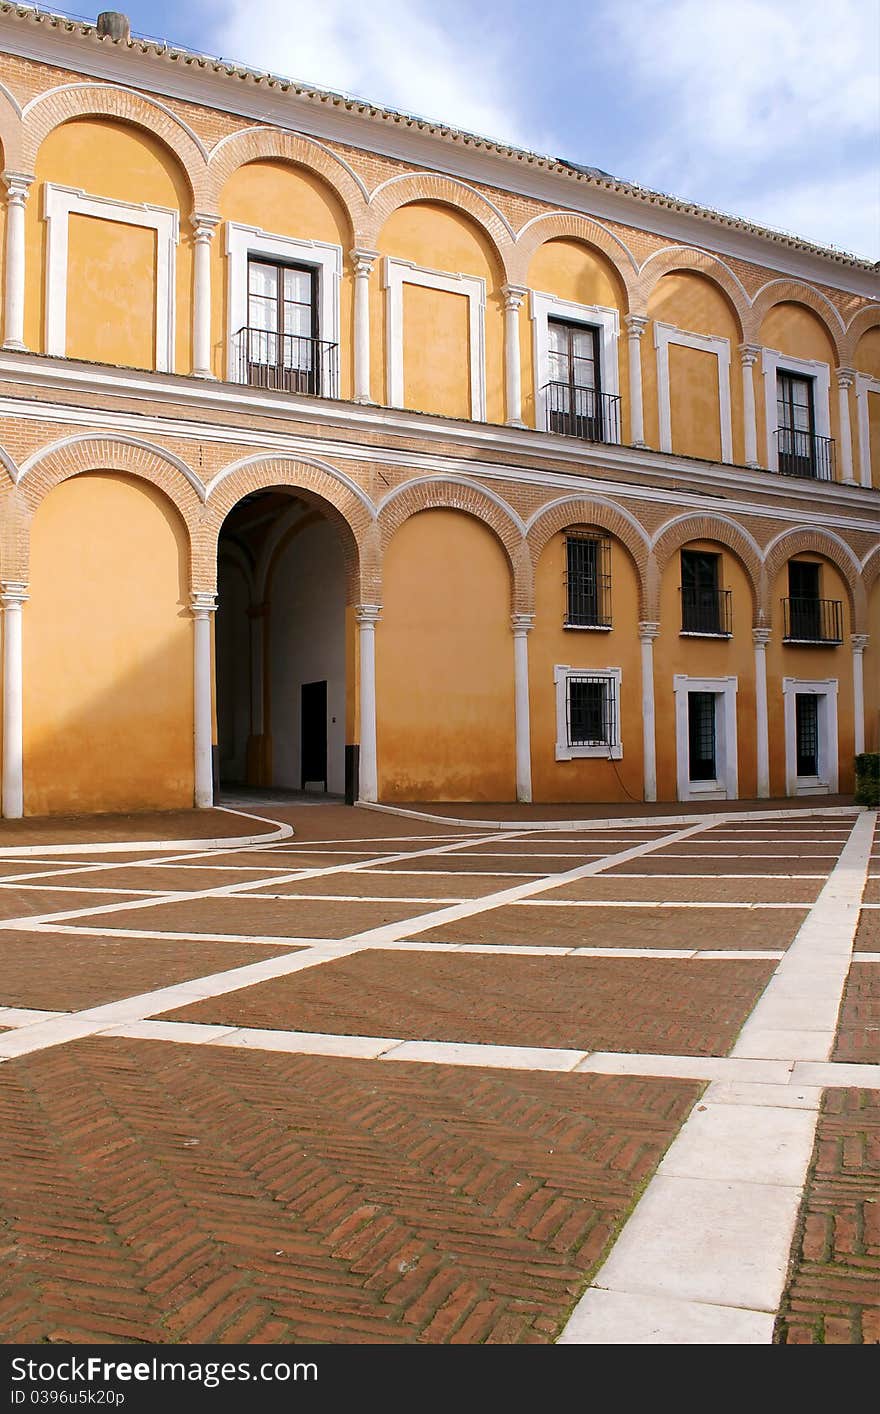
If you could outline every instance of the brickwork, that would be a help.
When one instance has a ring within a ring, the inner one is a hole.
[[[838,1034],[833,1058],[840,1061],[880,1065],[880,966],[875,963],[861,962],[856,960],[851,967],[838,1021]]]

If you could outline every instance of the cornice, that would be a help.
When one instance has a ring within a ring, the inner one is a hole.
[[[434,171],[522,195],[601,219],[610,220],[798,278],[871,298],[878,298],[877,268],[867,261],[628,183],[589,168],[581,168],[394,110],[162,43],[140,39],[125,41],[97,37],[94,25],[0,3],[0,43],[7,52],[104,80],[216,109],[305,134],[362,148]]]
[[[554,491],[588,492],[705,510],[709,507],[777,520],[878,533],[878,492],[855,485],[797,480],[739,466],[729,466],[619,445],[586,444],[542,431],[463,421],[375,406],[273,393],[186,376],[133,371],[0,350],[0,415],[148,438],[178,438],[206,444],[228,444],[285,454],[294,449],[338,464],[371,462],[436,476],[451,475],[520,482]],[[50,396],[38,399],[4,390],[10,385],[37,390]],[[108,402],[108,407],[85,406],[82,400],[86,392]],[[135,400],[141,410],[132,412],[118,405]],[[164,410],[170,404],[182,409],[174,418]]]

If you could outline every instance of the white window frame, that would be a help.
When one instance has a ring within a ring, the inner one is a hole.
[[[48,355],[58,357],[67,357],[67,320],[69,220],[72,214],[155,230],[157,250],[155,315],[154,328],[157,372],[173,372],[175,359],[176,247],[179,240],[179,211],[145,203],[137,204],[89,194],[80,189],[45,183],[43,189],[43,218],[47,226],[45,342]]]
[[[880,396],[880,379],[863,373],[857,373],[855,381],[860,471],[861,484],[869,488],[873,485],[870,441],[869,394]]]
[[[838,694],[838,679],[812,680],[784,677],[782,681],[784,710],[786,796],[837,794],[839,779]],[[818,707],[818,775],[814,777],[801,777],[797,775],[796,708],[795,698],[798,694],[815,695],[820,699]]]
[[[619,332],[619,311],[615,308],[583,305],[562,299],[551,294],[530,290],[530,298],[535,388],[536,427],[540,429],[547,427],[547,399],[543,390],[549,381],[550,351],[549,321],[554,318],[592,328],[600,330],[599,355],[601,393],[619,396],[619,371],[618,354]],[[619,428],[615,437],[609,441],[619,442]]]
[[[721,461],[729,464],[733,462],[733,449],[730,380],[730,342],[726,337],[701,334],[681,329],[671,324],[655,320],[653,324],[653,336],[656,353],[660,451],[673,453],[670,373],[669,368],[669,345],[673,344],[712,354],[717,358]]]
[[[470,418],[477,421],[486,421],[485,327],[486,281],[481,277],[435,270],[398,258],[385,256],[383,268],[383,286],[386,292],[387,334],[386,352],[389,407],[405,408],[404,363],[404,285],[409,284],[467,297],[468,305],[470,386]],[[429,356],[429,350],[424,350],[424,356]]]
[[[764,381],[765,421],[767,448],[767,466],[771,471],[778,472],[777,421],[777,374],[786,372],[810,378],[813,382],[813,409],[815,432],[817,436],[831,438],[830,396],[830,366],[824,362],[791,357],[775,350],[764,348],[762,352],[762,369]]]
[[[554,670],[554,679],[556,698],[556,737],[555,760],[560,761],[589,758],[620,760],[623,755],[621,715],[621,691],[622,669],[618,667],[593,668],[589,667],[573,667],[569,665],[555,665]],[[607,679],[616,704],[615,718],[617,735],[617,740],[609,744],[581,745],[569,745],[567,725],[568,686],[570,679],[586,677]]]
[[[675,701],[675,719],[678,799],[682,801],[706,799],[738,799],[738,753],[736,708],[738,677],[700,678],[676,673],[673,678]],[[689,733],[688,698],[691,692],[706,692],[715,695],[716,780],[710,781],[694,781],[690,779],[689,762]]]
[[[248,261],[251,256],[307,266],[317,273],[318,338],[336,345],[331,387],[338,387],[340,334],[340,291],[343,263],[343,247],[314,240],[304,240],[271,233],[259,228],[226,221],[228,337],[227,377],[229,382],[242,382],[241,366],[233,341],[237,332],[248,325]]]

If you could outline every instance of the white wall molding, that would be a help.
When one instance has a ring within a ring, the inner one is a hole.
[[[831,437],[830,401],[830,366],[820,361],[795,358],[765,347],[762,351],[762,369],[764,380],[765,417],[767,448],[766,466],[772,471],[778,472],[777,427],[777,375],[779,371],[794,373],[814,379],[814,415],[816,436]]]
[[[155,327],[156,371],[167,372],[174,370],[176,279],[176,249],[179,239],[179,215],[178,211],[147,204],[135,204],[87,194],[83,190],[45,183],[43,189],[43,218],[48,227],[47,243],[45,336],[47,354],[59,357],[66,357],[69,217],[77,215],[153,230],[157,233]]]
[[[783,677],[786,790],[788,796],[837,793],[839,774],[838,716],[838,679],[812,680]],[[796,713],[796,695],[814,695],[819,698],[818,711],[818,777],[799,777],[797,772]]]
[[[736,706],[738,677],[701,678],[677,674],[673,678],[675,701],[675,721],[678,799],[682,801],[697,799],[738,799],[738,756]],[[691,692],[712,693],[715,698],[715,729],[716,777],[714,781],[692,781],[690,777],[688,699]]]
[[[618,667],[603,668],[575,667],[568,665],[555,665],[554,670],[554,681],[556,692],[556,737],[555,760],[560,761],[587,758],[610,760],[620,760],[623,755],[621,728],[621,691],[622,669]],[[613,720],[615,725],[614,740],[606,744],[586,745],[570,744],[568,738],[567,712],[569,681],[577,678],[607,679],[608,689],[613,695],[614,707]]]
[[[470,400],[472,418],[484,422],[486,414],[485,325],[486,281],[481,277],[433,270],[402,259],[386,256],[384,260],[383,279],[387,304],[386,353],[389,406],[397,408],[405,408],[404,365],[404,284],[410,284],[467,297],[469,310]]]
[[[553,295],[532,290],[530,294],[530,316],[532,323],[533,362],[535,386],[535,425],[540,431],[546,427],[546,396],[542,390],[550,380],[549,369],[549,319],[554,318],[599,329],[600,369],[601,391],[612,396],[619,396],[619,368],[618,361],[619,313],[617,309],[598,306],[587,306],[559,298]],[[620,442],[620,431],[618,427],[616,436],[609,441]]]
[[[340,336],[340,284],[342,275],[343,255],[341,246],[271,233],[259,228],[226,221],[226,251],[227,260],[228,324],[227,376],[230,382],[241,382],[234,339],[237,332],[248,325],[248,259],[251,255],[308,266],[318,273],[318,309],[319,340],[335,344],[335,363],[330,385],[338,388],[338,367]]]
[[[868,488],[872,487],[872,467],[870,441],[869,394],[880,397],[880,379],[863,373],[856,373],[855,378],[860,475],[861,485]]]
[[[731,464],[733,457],[730,381],[730,341],[720,336],[703,335],[680,329],[670,324],[654,320],[653,333],[657,362],[660,451],[673,452],[672,435],[671,394],[668,345],[673,344],[712,354],[717,358],[721,461]]]

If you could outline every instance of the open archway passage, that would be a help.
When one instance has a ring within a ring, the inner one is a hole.
[[[218,546],[218,608],[216,622],[216,773],[220,785],[267,786],[341,795],[346,785],[346,594],[343,550],[335,528],[320,513],[283,488],[249,494],[234,507],[223,525]]]

